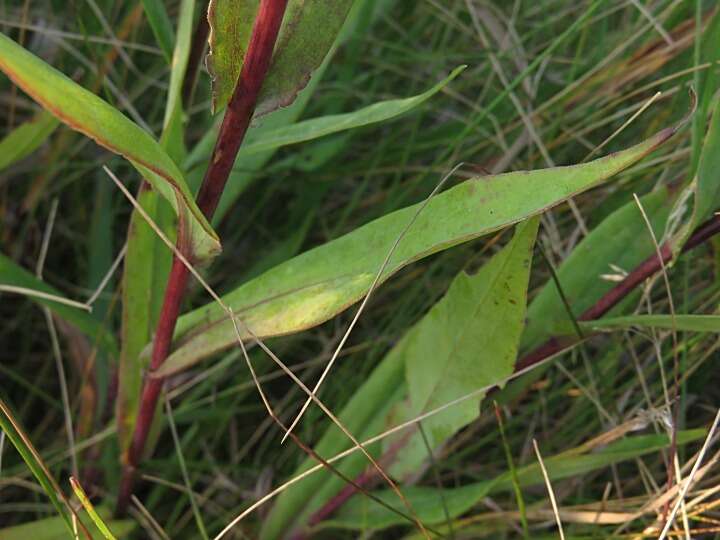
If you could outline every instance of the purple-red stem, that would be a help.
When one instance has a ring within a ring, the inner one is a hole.
[[[261,0],[241,72],[226,111],[207,171],[197,196],[197,205],[208,220],[212,218],[255,110],[259,94],[271,63],[272,55],[288,0]],[[146,377],[133,437],[124,465],[116,512],[120,516],[126,512],[133,488],[136,470],[141,460],[164,380],[160,378]],[[174,257],[153,344],[150,371],[158,369],[166,359],[170,350],[174,331],[190,272],[178,258]],[[191,254],[183,253],[186,257]]]
[[[578,321],[590,321],[600,318],[616,305],[640,284],[657,272],[672,259],[672,251],[670,245],[666,242],[659,248],[662,260],[654,253],[633,270],[630,274],[613,288],[600,298],[597,302],[578,317]],[[528,368],[560,352],[564,349],[574,344],[575,340],[567,338],[550,338],[550,339],[518,360],[515,366],[516,371]],[[696,229],[682,248],[683,253],[696,247],[720,232],[720,216],[714,216]]]
[[[657,272],[672,259],[672,251],[668,243],[664,243],[660,249],[662,263],[655,252],[638,266],[622,281],[602,297],[590,308],[578,317],[578,321],[588,321],[600,318],[616,305],[640,284]],[[515,373],[537,364],[561,352],[578,341],[567,337],[553,337],[518,360],[515,366]],[[309,525],[313,526],[328,518],[347,502],[357,489],[351,485],[346,487],[319,509],[309,520]],[[720,232],[720,216],[716,215],[698,227],[682,248],[683,253],[695,248]],[[361,473],[354,482],[361,486],[368,486],[376,477],[378,472],[374,469]],[[390,465],[403,445],[391,448],[380,458],[384,465]]]

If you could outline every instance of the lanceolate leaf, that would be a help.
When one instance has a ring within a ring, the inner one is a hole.
[[[438,92],[464,70],[466,66],[460,66],[452,71],[448,77],[421,94],[407,98],[389,100],[376,103],[350,113],[339,114],[310,119],[290,126],[265,133],[263,138],[252,142],[241,149],[239,156],[270,150],[288,145],[311,140],[341,131],[352,129],[387,120],[400,115],[418,106]]]
[[[366,293],[391,247],[419,209],[418,204],[384,216],[344,236],[283,263],[225,296],[224,301],[258,337],[276,336],[300,331],[324,322],[360,299]],[[426,256],[507,226],[539,213],[574,195],[599,184],[640,159],[668,139],[676,129],[669,128],[640,144],[618,153],[581,165],[476,178],[464,182],[435,197],[423,210],[398,246],[381,277],[382,282],[403,267]],[[211,303],[182,317],[178,323],[176,348],[159,371],[165,375],[181,370],[203,358],[234,344],[236,339],[233,326],[219,305]]]
[[[0,537],[4,540],[67,540],[75,538],[74,534],[71,535],[65,527],[62,518],[58,517],[51,517],[30,522],[6,528],[0,529]],[[116,520],[108,521],[109,528],[121,538],[128,538],[137,527],[136,522],[130,519],[125,520]],[[100,531],[90,530],[93,540],[103,540],[105,538]],[[99,514],[107,519],[111,517],[111,512],[106,508],[99,508]]]
[[[36,150],[52,133],[58,125],[57,119],[49,113],[43,111],[37,115],[31,120],[22,124],[16,128],[0,141],[0,171],[16,162],[26,157]]]
[[[277,149],[284,146],[305,142],[339,132],[357,128],[388,120],[405,113],[422,104],[448,84],[462,72],[466,66],[458,66],[449,76],[426,91],[415,96],[378,102],[350,113],[337,114],[314,118],[290,125],[263,131],[262,137],[254,137],[242,146],[238,154],[238,158]],[[210,155],[215,137],[206,137],[195,147],[184,165],[188,168],[192,168]]]
[[[270,71],[264,83],[256,113],[264,114],[292,103],[298,93],[308,82],[313,71],[318,68],[333,44],[354,0],[289,0],[274,53]],[[213,77],[213,109],[217,111],[227,104],[236,84],[250,37],[259,1],[211,0],[208,13],[210,28],[210,55],[207,62]]]
[[[179,217],[185,250],[198,260],[203,260],[215,255],[221,250],[218,238],[194,202],[192,196],[178,167],[153,137],[99,97],[81,87],[4,35],[0,35],[0,68],[21,88],[45,108],[69,126],[93,139],[99,144],[127,158],[153,187],[170,202]]]
[[[535,217],[519,225],[512,241],[473,276],[462,273],[455,278],[444,298],[437,303],[426,316],[407,333],[390,354],[403,356],[408,396],[392,414],[392,426],[413,419],[424,413],[450,403],[480,389],[501,383],[513,372],[526,309],[528,279],[539,218]],[[423,425],[430,448],[434,449],[478,416],[482,394],[477,394],[423,421]],[[403,447],[390,470],[396,477],[401,478],[416,471],[418,466],[427,459],[428,451],[420,434],[416,433]],[[386,450],[398,443],[393,437],[386,441]]]

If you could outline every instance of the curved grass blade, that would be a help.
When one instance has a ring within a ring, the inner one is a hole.
[[[57,512],[62,518],[64,523],[72,538],[76,537],[73,528],[70,512],[71,506],[60,488],[50,474],[31,442],[25,435],[9,407],[0,398],[0,429],[4,431],[44,490]],[[87,538],[91,538],[81,523],[79,523]]]
[[[226,295],[223,300],[256,335],[261,338],[295,333],[324,322],[359,300],[366,294],[390,248],[417,210],[417,205],[391,213],[324,245],[304,253],[274,268]],[[405,266],[424,257],[516,223],[597,185],[641,159],[671,137],[677,128],[667,128],[644,142],[623,151],[580,165],[532,171],[523,171],[471,179],[435,196],[427,205],[398,246],[381,276],[381,283]],[[202,359],[236,343],[233,325],[219,305],[211,303],[180,318],[176,334],[176,348],[158,372],[163,376],[182,370]]]
[[[4,35],[0,33],[0,67],[18,86],[50,112],[67,125],[93,139],[102,146],[128,159],[151,185],[172,205],[179,219],[183,250],[197,260],[209,259],[220,251],[219,239],[195,203],[181,172],[175,163],[152,136],[96,95],[80,86]]]
[[[115,536],[112,533],[101,517],[98,514],[79,482],[74,477],[70,477],[70,481],[73,491],[98,529],[105,539],[110,540],[116,540]]]
[[[53,313],[65,321],[71,324],[86,335],[92,343],[96,343],[103,351],[112,356],[117,354],[117,345],[113,337],[100,322],[84,309],[79,308],[38,296],[28,296],[28,298],[39,305],[50,308]],[[55,296],[62,297],[61,293],[12,261],[12,260],[0,253],[0,283],[33,290]]]
[[[411,97],[378,102],[350,113],[331,115],[307,120],[265,133],[262,139],[256,140],[246,145],[240,150],[239,155],[249,155],[319,138],[334,133],[361,127],[391,119],[404,113],[422,104],[448,84],[467,67],[463,65],[454,69],[449,76],[425,92]]]
[[[0,141],[0,170],[4,169],[26,157],[36,150],[54,131],[57,127],[59,123],[57,119],[48,112],[43,111],[35,116],[33,119],[18,126]]]
[[[437,93],[468,67],[463,65],[454,69],[449,76],[421,94],[405,98],[392,99],[375,103],[352,112],[318,117],[285,126],[276,127],[268,126],[263,130],[262,137],[249,137],[238,153],[238,157],[249,156],[278,149],[285,146],[313,140],[332,134],[358,128],[392,119],[405,113],[420,105]],[[215,138],[207,136],[194,148],[184,165],[189,170],[209,157]]]

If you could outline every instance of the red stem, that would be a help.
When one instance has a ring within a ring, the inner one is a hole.
[[[258,97],[270,65],[275,44],[288,0],[261,0],[241,72],[223,120],[210,163],[197,197],[197,205],[209,221],[212,218],[255,110]],[[141,460],[164,380],[146,377],[132,441],[124,465],[116,512],[119,516],[125,513],[132,493],[136,470]],[[166,359],[171,347],[173,335],[190,272],[178,258],[174,257],[161,312],[153,344],[150,371],[158,369]]]

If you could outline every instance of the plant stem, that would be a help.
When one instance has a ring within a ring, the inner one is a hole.
[[[241,72],[226,111],[211,159],[197,197],[197,205],[209,221],[212,218],[253,115],[261,88],[269,68],[276,41],[288,0],[261,0]],[[146,376],[131,445],[123,466],[123,473],[115,514],[122,515],[126,512],[133,488],[137,468],[141,460],[158,403],[159,395],[165,380]],[[170,352],[173,335],[190,272],[178,258],[174,257],[154,339],[150,367],[151,372],[161,366]]]

